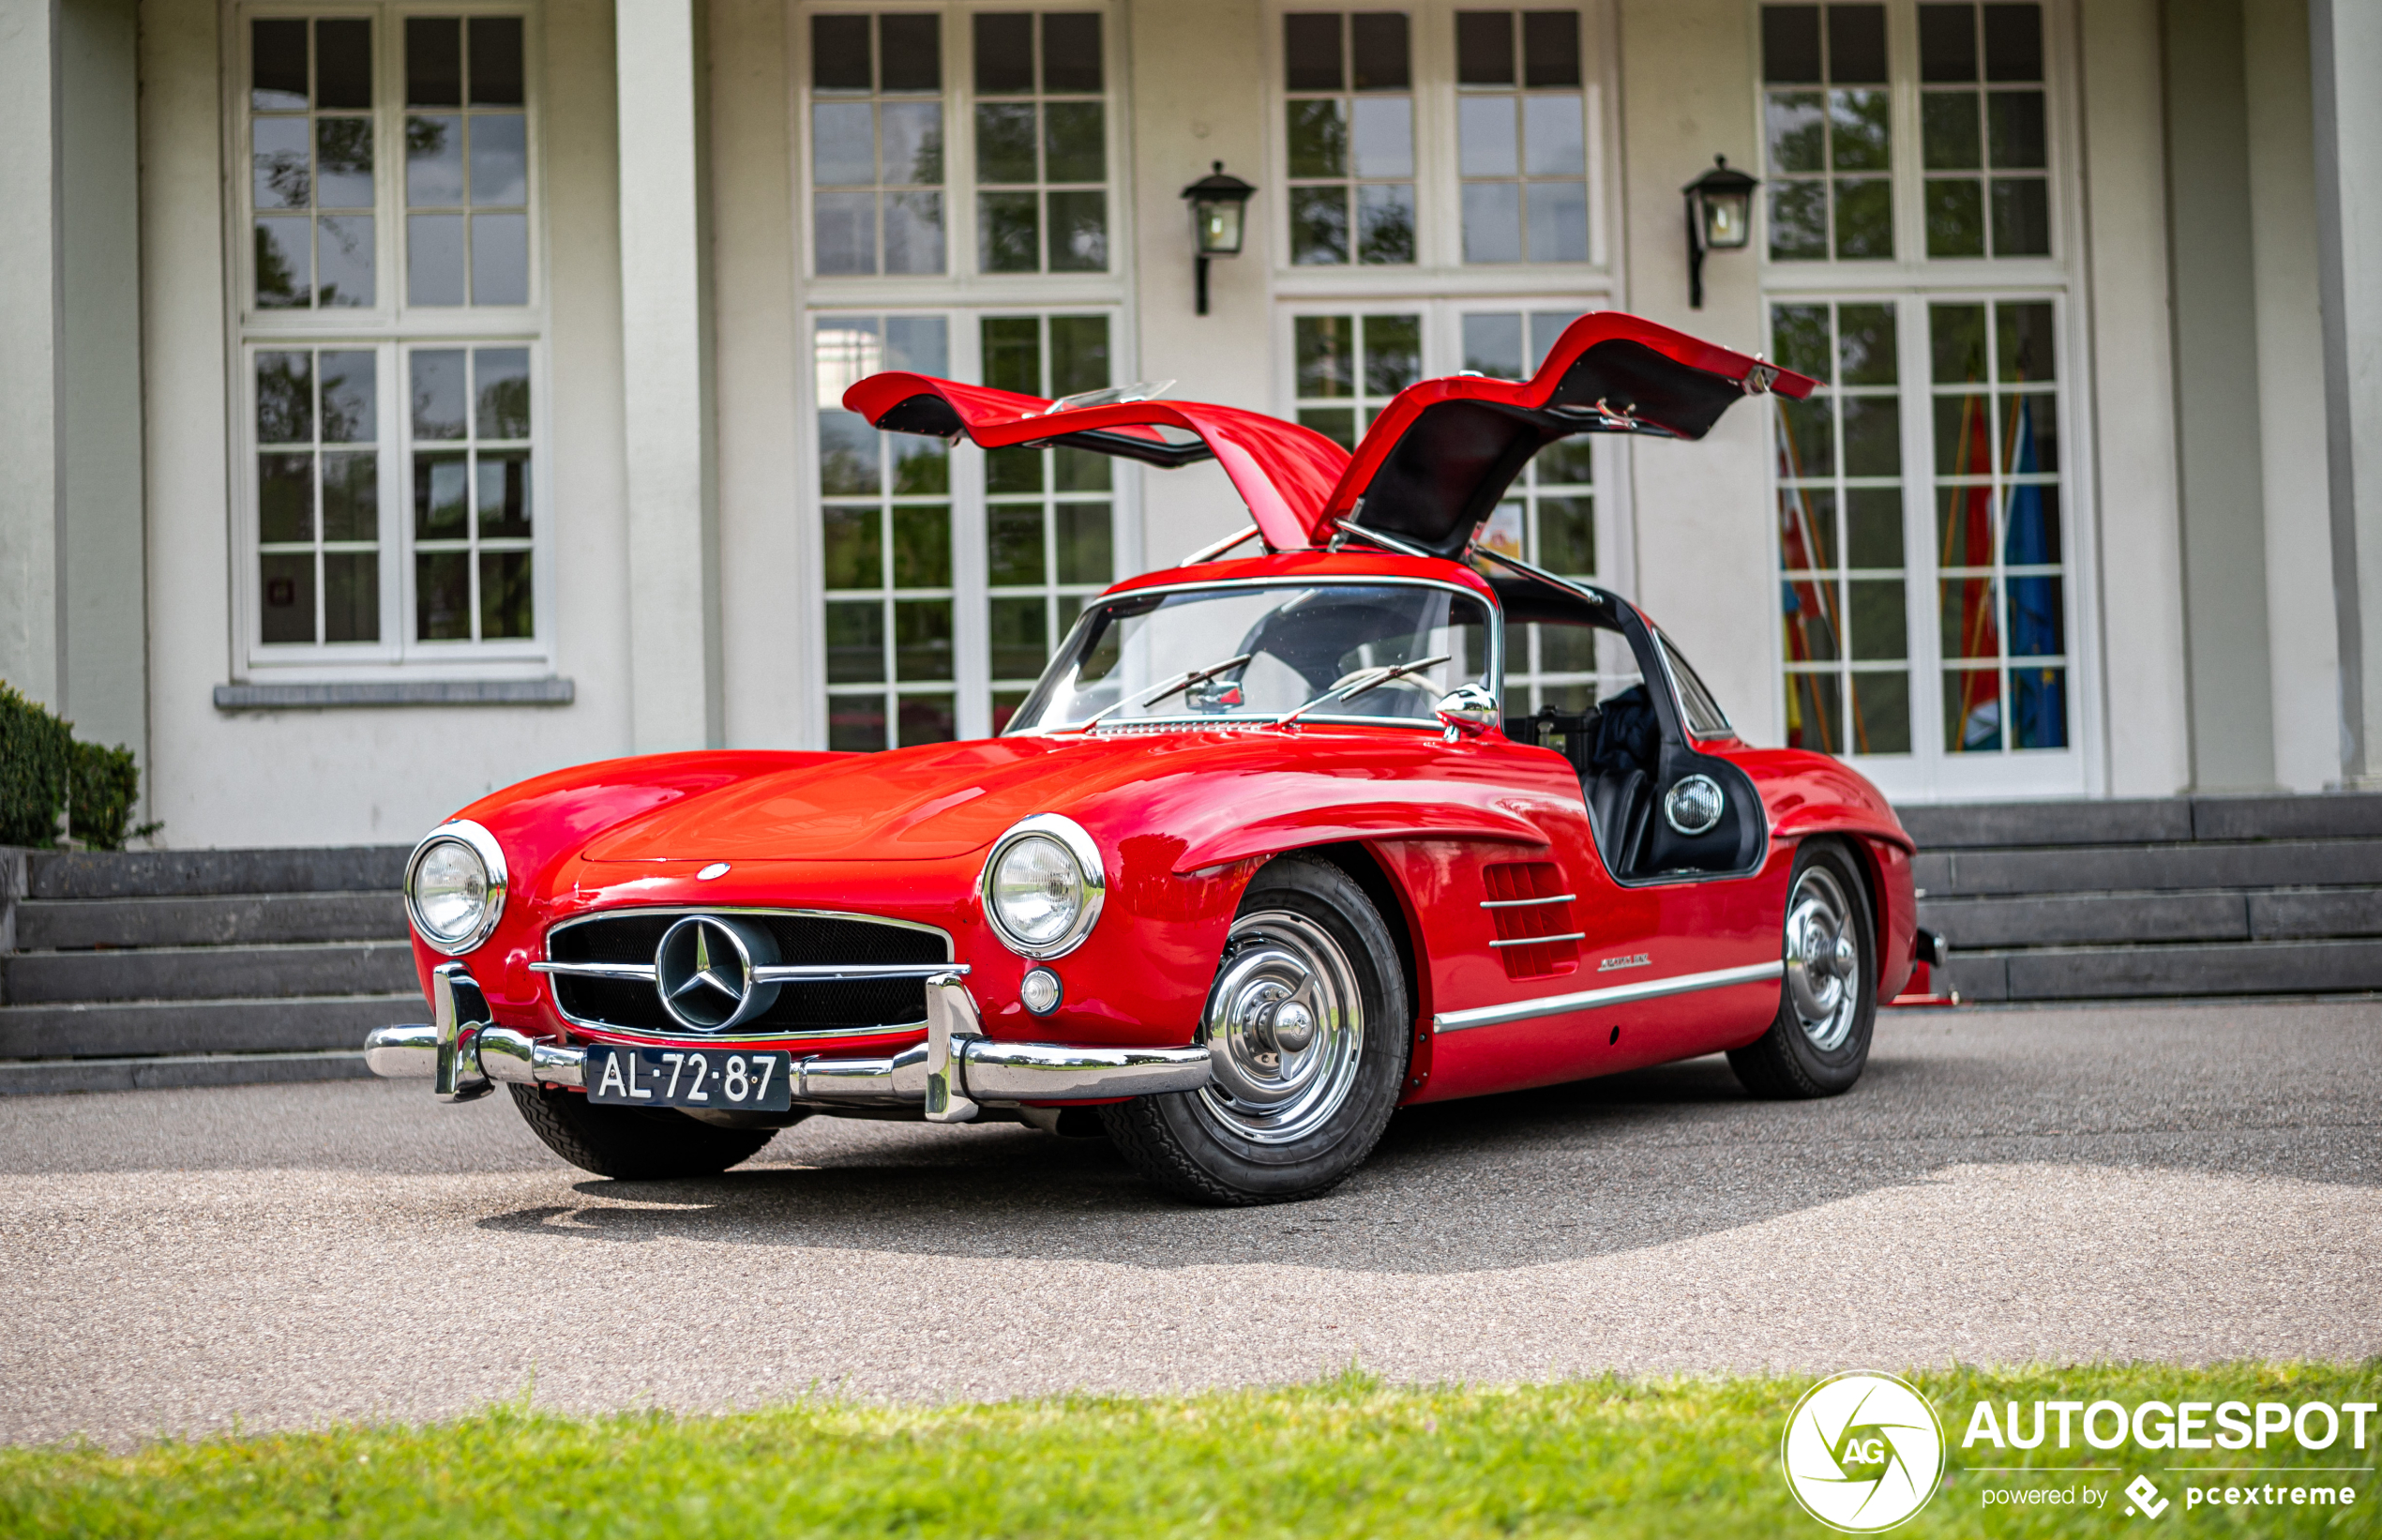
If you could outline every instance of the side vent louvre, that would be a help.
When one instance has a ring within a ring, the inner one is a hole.
[[[1509,977],[1520,979],[1569,973],[1577,965],[1580,932],[1574,928],[1573,905],[1575,896],[1565,890],[1557,865],[1546,862],[1492,864],[1484,871],[1488,898],[1482,906],[1492,917],[1496,936],[1490,944],[1499,951]]]

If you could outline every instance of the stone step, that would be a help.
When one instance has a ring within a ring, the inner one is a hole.
[[[277,999],[293,994],[387,994],[415,986],[415,950],[405,942],[319,942],[311,946],[155,946],[138,951],[24,951],[6,960],[0,997],[13,1007],[126,999]]]
[[[2370,885],[2382,876],[2382,838],[2200,844],[2078,846],[2066,848],[1924,851],[1914,859],[1914,882],[1932,899],[1974,896],[2163,892],[2195,890]]]
[[[2049,948],[2020,951],[1953,952],[1949,972],[1963,998],[1982,1003],[2110,998],[2329,993],[2382,990],[2382,939],[2254,942],[2123,947]]]
[[[0,1095],[114,1092],[225,1086],[371,1078],[360,1050],[310,1052],[171,1055],[153,1057],[0,1062]]]
[[[140,950],[23,953],[0,960],[0,996],[9,1006],[107,1001],[182,1001],[387,993],[417,989],[412,948],[408,943],[392,941],[262,947],[152,948]]]
[[[408,930],[402,897],[394,891],[262,894],[231,896],[23,901],[16,909],[16,945],[26,952],[165,946],[230,945],[405,939]]]
[[[264,1000],[169,1001],[0,1006],[0,1060],[49,1059],[360,1049],[368,1032],[380,1025],[430,1020],[428,1003],[412,989],[402,993],[322,996]]]
[[[2337,793],[2317,794],[2105,800],[2074,800],[1917,806],[1896,809],[1922,852],[1971,849],[2158,843],[2382,837],[2382,793]]]
[[[2185,942],[2382,937],[2382,887],[2182,893],[2106,893],[1921,900],[1919,923],[1940,933],[1957,950],[2088,944],[2150,944]]]
[[[24,897],[36,899],[75,899],[182,896],[394,891],[400,889],[410,846],[129,852],[28,852]]]

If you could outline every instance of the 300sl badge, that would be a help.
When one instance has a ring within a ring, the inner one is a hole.
[[[1640,953],[1632,955],[1612,957],[1601,960],[1598,966],[1598,972],[1608,972],[1650,965],[1651,959],[1648,954]]]

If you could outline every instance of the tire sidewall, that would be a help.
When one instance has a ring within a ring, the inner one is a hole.
[[[1877,934],[1868,886],[1854,859],[1834,842],[1806,843],[1799,853],[1788,885],[1787,913],[1792,914],[1794,891],[1807,870],[1825,866],[1842,887],[1852,909],[1847,926],[1860,955],[1855,974],[1861,999],[1847,1039],[1832,1049],[1821,1050],[1804,1031],[1788,988],[1782,982],[1779,1014],[1773,1027],[1795,1067],[1820,1093],[1832,1095],[1849,1088],[1862,1073],[1872,1040],[1877,1005],[1878,958]]]
[[[1203,1110],[1198,1091],[1153,1097],[1152,1109],[1184,1152],[1215,1179],[1252,1196],[1296,1196],[1336,1182],[1368,1155],[1395,1108],[1406,1076],[1412,1022],[1395,942],[1362,888],[1336,867],[1312,858],[1279,858],[1262,870],[1244,897],[1239,915],[1266,911],[1289,911],[1321,927],[1342,949],[1354,976],[1365,1019],[1357,1076],[1347,1098],[1319,1129],[1291,1144],[1258,1144],[1223,1128]]]

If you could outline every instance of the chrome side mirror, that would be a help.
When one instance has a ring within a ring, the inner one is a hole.
[[[1495,696],[1486,687],[1477,682],[1469,682],[1441,696],[1434,709],[1449,741],[1455,741],[1459,736],[1485,732],[1500,725],[1500,714]]]

